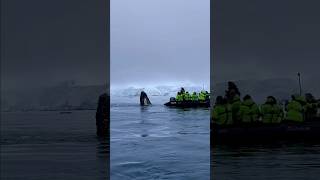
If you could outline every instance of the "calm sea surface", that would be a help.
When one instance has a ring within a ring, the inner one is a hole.
[[[258,179],[267,180],[271,179],[282,180],[299,180],[303,179],[310,180],[316,180],[320,179],[320,144],[298,143],[294,144],[278,143],[280,144],[266,145],[234,146],[217,146],[212,149],[213,159],[212,157],[213,179],[219,180],[221,179],[230,180],[254,180]]]
[[[160,100],[149,107],[140,107],[137,99],[133,98],[125,102],[112,100],[111,111],[111,180],[142,179],[196,179],[204,180],[210,178],[209,109],[181,109],[167,108],[161,104],[166,100]],[[57,112],[9,112],[1,113],[1,179],[72,179],[107,179],[108,169],[108,145],[105,140],[97,138],[95,134],[95,111],[74,111],[70,114],[61,114]],[[287,144],[283,143],[270,145],[217,146],[212,149],[213,157],[211,161],[214,179],[238,179],[242,180],[255,179],[282,179],[286,180],[297,179],[320,179],[320,144],[301,143]]]
[[[70,114],[60,114],[60,112],[19,112],[1,113],[1,179],[19,179],[30,180],[57,179],[77,179],[75,180],[86,179],[98,180],[106,179],[108,171],[107,165],[108,145],[105,140],[97,139],[95,125],[95,111],[74,111]]]

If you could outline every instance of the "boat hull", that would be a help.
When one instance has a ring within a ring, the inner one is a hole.
[[[210,107],[210,103],[209,101],[201,102],[191,102],[193,101],[183,102],[171,101],[164,104],[164,105],[169,107],[184,108],[206,108]]]
[[[315,120],[303,123],[287,123],[264,125],[266,124],[256,124],[244,126],[244,125],[236,127],[212,127],[211,134],[211,145],[222,144],[228,144],[259,143],[267,142],[272,143],[282,141],[313,141],[320,142],[320,120]]]

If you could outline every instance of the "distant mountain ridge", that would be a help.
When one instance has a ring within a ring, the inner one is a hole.
[[[95,109],[97,105],[98,96],[106,92],[106,85],[76,85],[73,83],[65,83],[55,86],[46,88],[29,90],[25,89],[14,91],[1,91],[1,111],[34,110],[57,110],[80,109]],[[255,80],[243,80],[233,81],[238,85],[242,98],[245,94],[249,94],[259,103],[263,103],[268,95],[274,95],[278,100],[290,99],[290,96],[295,93],[299,93],[299,86],[297,80],[286,78],[273,78],[275,79]],[[119,89],[111,89],[111,97],[117,98],[122,97],[138,97],[143,89],[150,97],[154,96],[151,101],[157,97],[166,97],[175,96],[181,87],[179,86],[165,86],[145,87],[131,87]],[[306,79],[302,81],[303,93],[309,92],[313,93],[316,98],[320,98],[320,86],[316,77],[313,79]],[[227,82],[214,84],[214,97],[218,95],[223,95],[227,87]],[[186,90],[191,92],[195,91],[197,92],[201,91],[203,87],[194,85],[190,85],[185,87]],[[208,88],[204,87],[206,91]]]

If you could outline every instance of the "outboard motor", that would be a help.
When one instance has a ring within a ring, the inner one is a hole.
[[[142,91],[140,97],[140,105],[142,106],[146,106],[151,105],[151,103],[147,95],[144,91]]]

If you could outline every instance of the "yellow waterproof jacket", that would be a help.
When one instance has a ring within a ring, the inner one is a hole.
[[[249,99],[244,101],[241,104],[239,112],[240,118],[242,122],[247,123],[254,122],[258,120],[259,116],[259,108],[255,102],[252,101],[254,100]]]
[[[199,95],[198,99],[200,100],[198,101],[205,101],[206,100],[206,96],[204,92],[200,92]]]
[[[283,116],[283,112],[281,107],[277,104],[270,104],[266,103],[261,106],[261,110],[262,122],[265,123],[280,123],[282,120]]]
[[[304,114],[304,109],[302,105],[299,101],[295,100],[293,100],[287,105],[287,109],[286,120],[298,122],[302,122],[304,121],[303,112]]]
[[[183,101],[183,96],[179,94],[176,96],[176,101],[180,101],[179,102]]]
[[[215,105],[213,109],[212,116],[214,123],[215,123],[219,125],[231,125],[232,123],[233,122],[229,120],[227,116],[227,109],[226,105]]]
[[[239,109],[240,111],[241,102],[240,97],[237,95],[235,95],[231,101],[229,103],[229,107],[228,107],[232,114],[232,118],[233,122],[238,121],[240,120]]]
[[[198,101],[198,95],[195,93],[194,92],[191,96],[191,100],[194,101]]]
[[[191,97],[189,93],[184,93],[183,97],[185,101],[187,101],[191,100]]]

